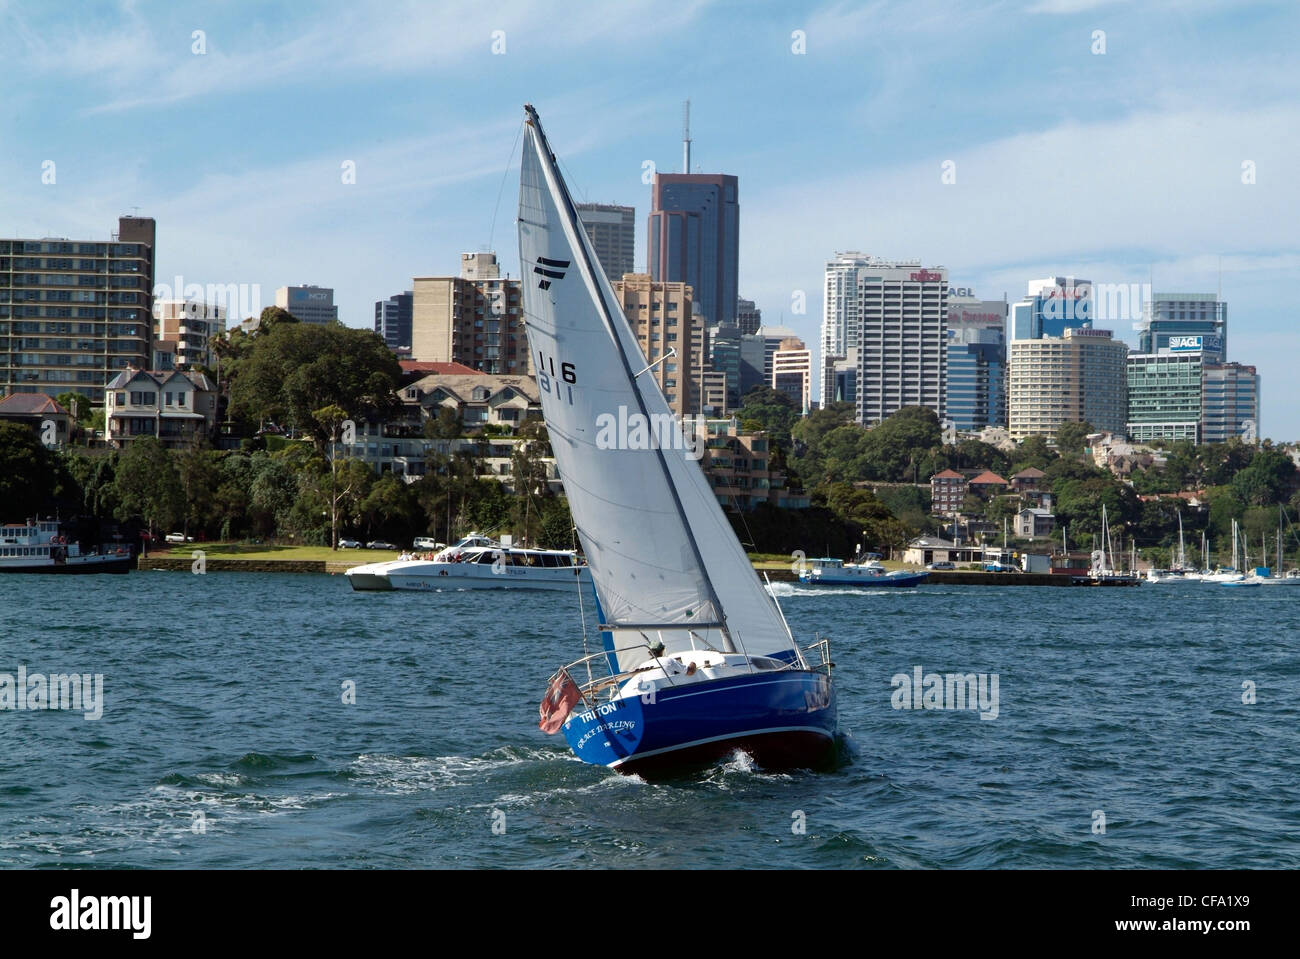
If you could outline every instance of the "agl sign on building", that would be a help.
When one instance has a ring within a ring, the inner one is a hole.
[[[1170,335],[1169,340],[1169,347],[1172,352],[1197,352],[1203,350],[1213,352],[1221,352],[1221,339],[1217,336],[1187,335]]]

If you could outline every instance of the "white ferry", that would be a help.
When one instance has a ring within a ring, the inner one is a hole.
[[[76,542],[61,533],[59,523],[52,520],[29,520],[23,524],[7,523],[0,527],[0,573],[127,573],[130,567],[132,556],[127,546],[97,548],[86,551]]]
[[[345,575],[355,591],[419,590],[448,590],[486,588],[523,589],[575,589],[575,581],[590,584],[590,570],[574,551],[522,548],[474,532],[459,542],[427,558],[421,558],[416,554],[404,553],[395,560],[358,566],[347,570]]]

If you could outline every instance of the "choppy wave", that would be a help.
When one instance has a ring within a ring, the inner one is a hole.
[[[21,578],[0,578],[0,600],[8,611],[5,661],[105,673],[103,719],[13,713],[0,722],[0,865],[106,867],[680,867],[1007,868],[1300,867],[1300,745],[1294,731],[1300,707],[1287,693],[1300,673],[1300,640],[1290,625],[1298,606],[1256,590],[1268,602],[1221,602],[1209,591],[1031,589],[1022,587],[825,588],[774,583],[795,636],[832,635],[841,720],[840,763],[830,772],[769,772],[741,753],[676,779],[648,781],[579,763],[561,739],[537,731],[537,704],[554,667],[581,654],[581,624],[571,596],[537,592],[523,603],[478,593],[373,597],[361,603],[338,577],[214,574],[202,577],[114,577],[112,582],[41,582],[45,603],[27,603]],[[919,665],[926,671],[999,673],[999,718],[986,722],[970,711],[894,709],[890,677]],[[211,627],[161,632],[153,611],[179,601],[210,612]],[[340,683],[355,683],[355,703],[340,698]],[[1244,682],[1257,689],[1253,703],[1243,702]]]

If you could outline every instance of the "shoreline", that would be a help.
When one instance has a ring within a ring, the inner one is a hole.
[[[217,557],[204,559],[206,572],[294,573],[341,575],[348,569],[366,562],[383,561],[362,555],[356,558],[317,560],[287,558],[278,559],[260,556],[244,558]],[[1086,578],[1063,574],[1027,573],[990,573],[978,571],[942,571],[930,571],[924,585],[1024,586],[1132,586],[1138,583],[1108,581],[1093,583]],[[194,560],[187,554],[164,554],[138,558],[138,571],[192,572]],[[765,576],[773,582],[797,582],[797,575],[785,563],[779,568],[770,568],[770,564],[756,563],[755,568],[756,575]]]

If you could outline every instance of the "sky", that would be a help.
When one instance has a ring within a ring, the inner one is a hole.
[[[535,104],[576,199],[637,207],[637,269],[645,270],[646,166],[680,173],[682,101],[691,100],[692,170],[739,176],[741,294],[817,348],[825,261],[841,249],[947,267],[951,285],[1015,302],[1030,279],[1068,274],[1102,283],[1151,284],[1154,292],[1221,292],[1229,307],[1229,359],[1257,366],[1262,377],[1261,435],[1300,441],[1300,330],[1294,321],[1300,252],[1300,5],[1292,1],[1244,3],[1215,0],[1020,0],[827,3],[612,0],[556,3],[359,0],[288,3],[87,2],[70,5],[0,0],[0,237],[107,238],[121,215],[153,216],[158,224],[156,282],[257,286],[264,307],[281,285],[333,286],[343,323],[372,328],[374,302],[410,288],[412,276],[456,274],[461,252],[496,249],[506,270],[518,275],[515,224],[522,103]],[[1108,324],[1135,346],[1131,321]]]

